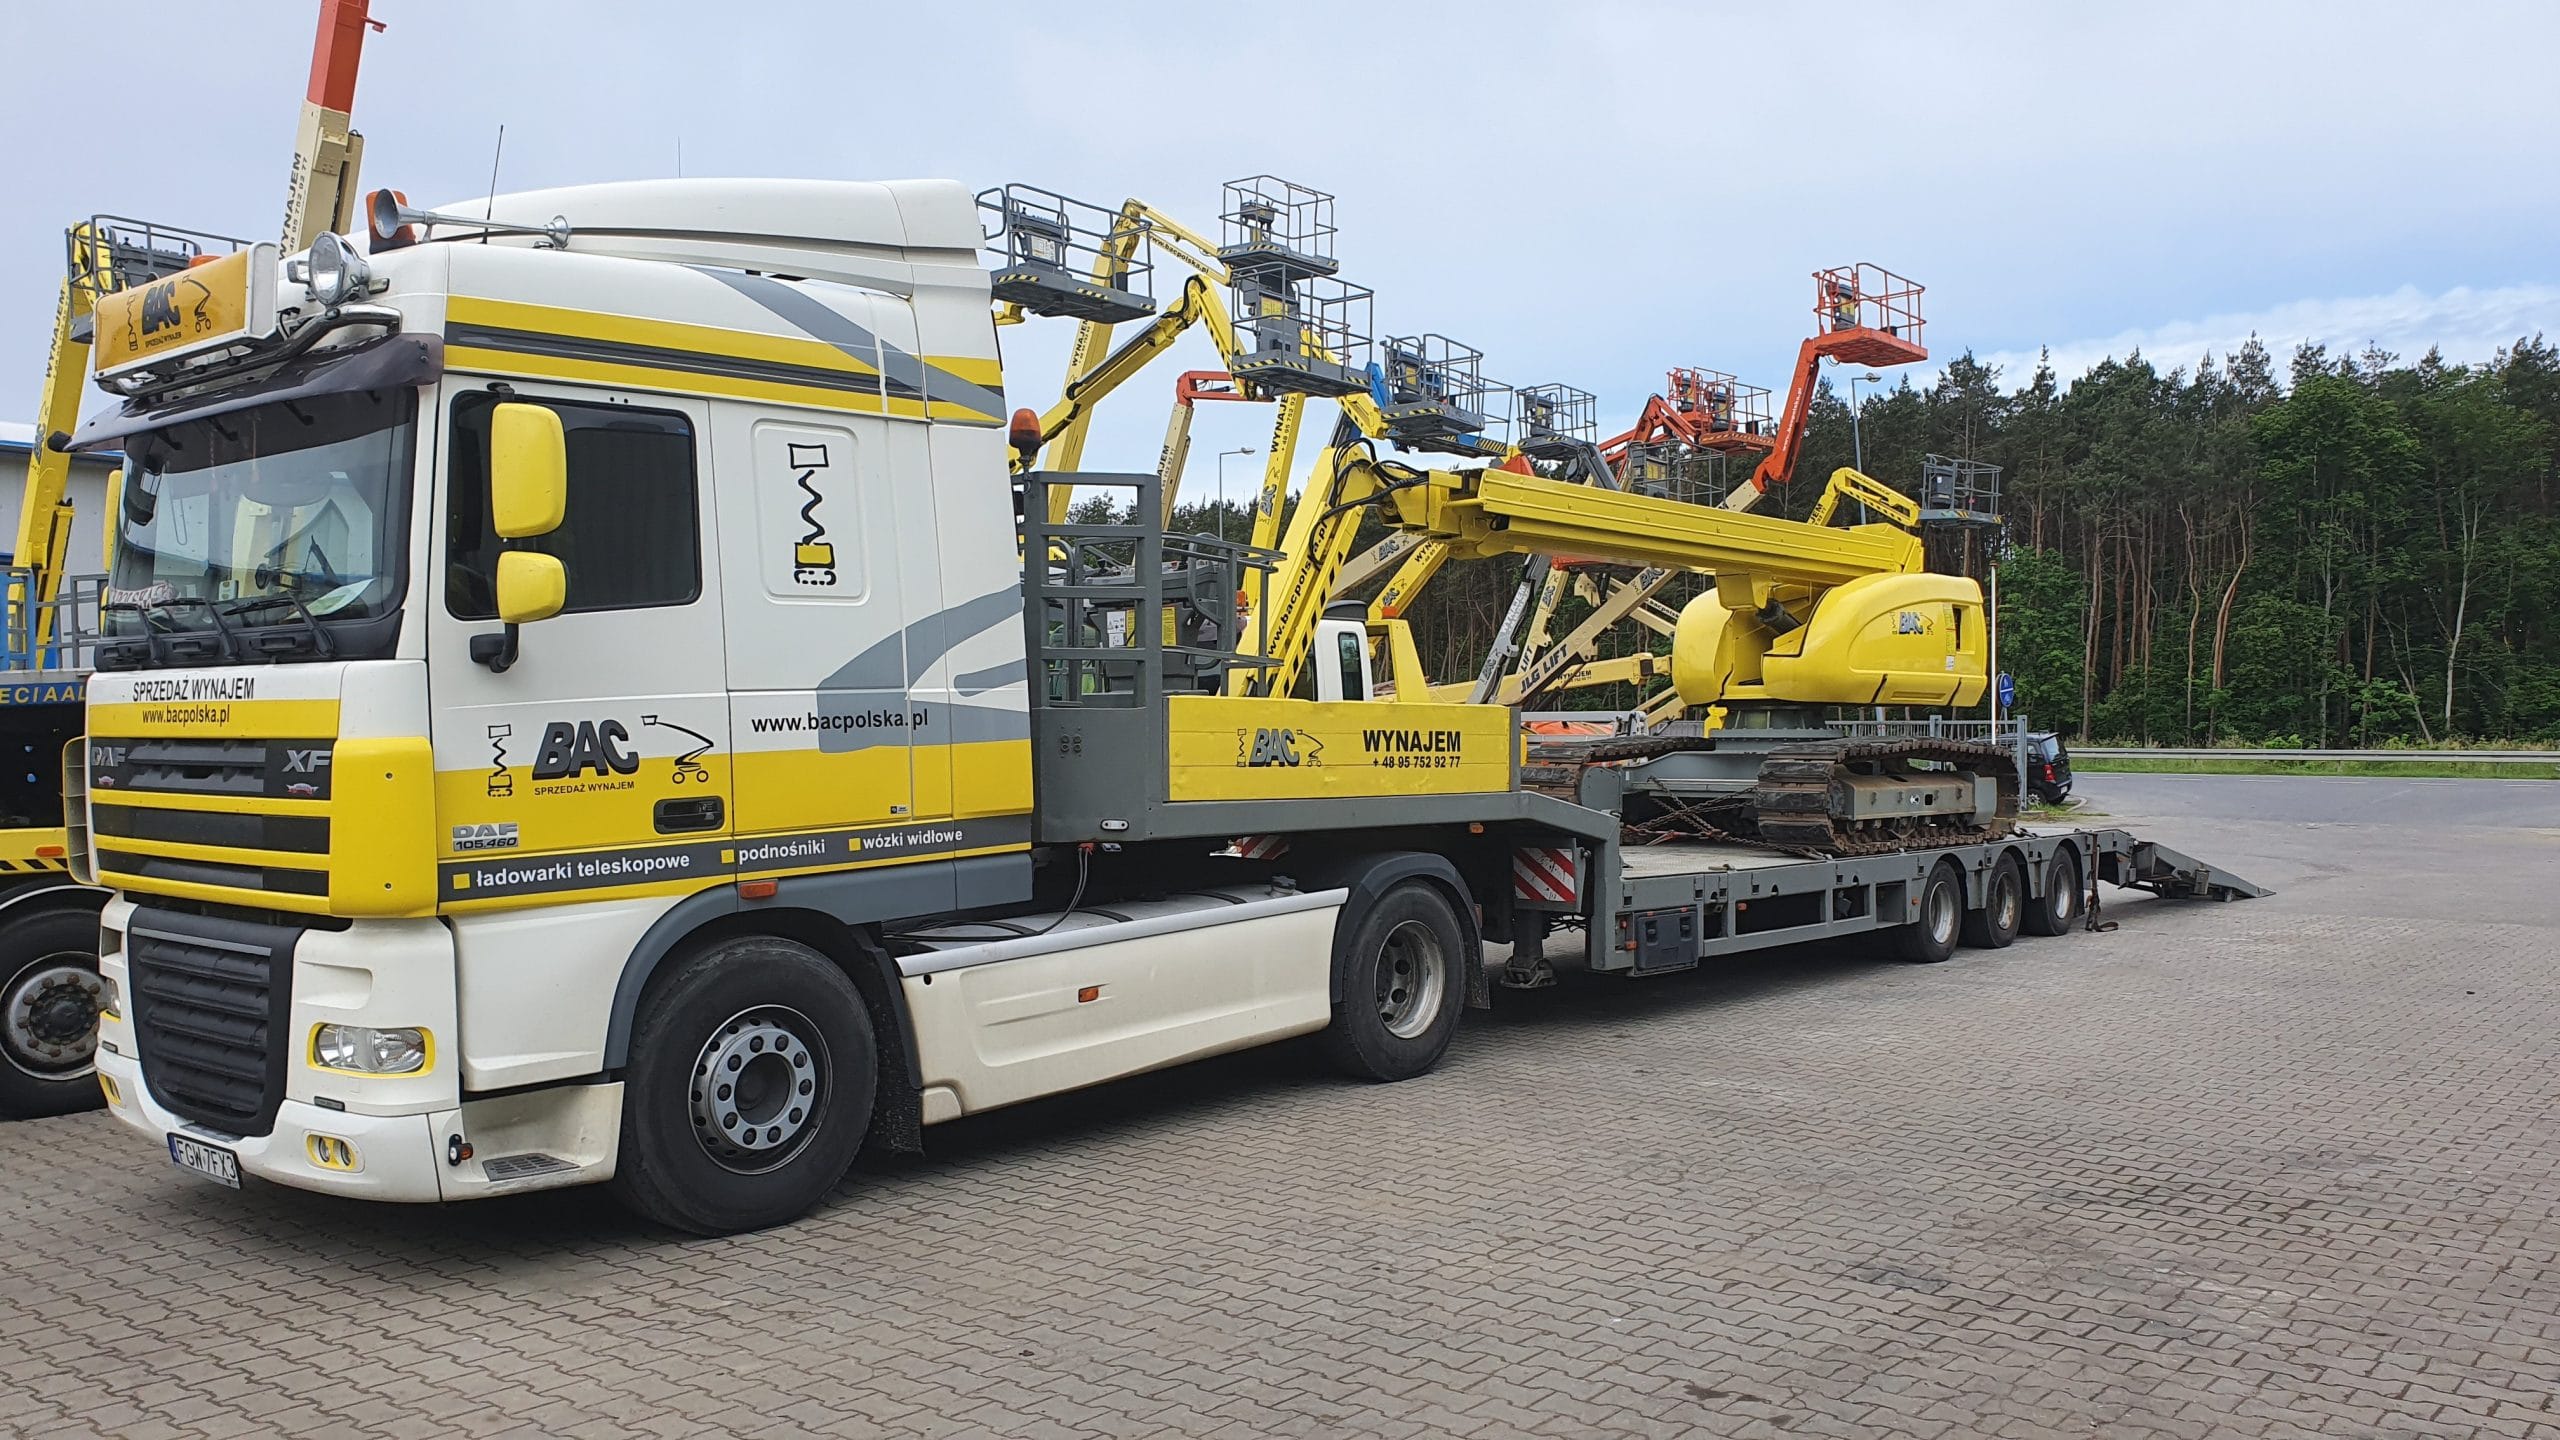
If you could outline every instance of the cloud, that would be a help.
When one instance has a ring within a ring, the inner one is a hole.
[[[2560,328],[2560,285],[2535,283],[2484,289],[2458,287],[2430,295],[2410,285],[2382,295],[2297,300],[2259,310],[2175,321],[2107,336],[2052,344],[2050,362],[2064,385],[2107,358],[2127,358],[2137,350],[2162,369],[2193,365],[2206,353],[2225,358],[2254,334],[2269,347],[2280,379],[2295,347],[2304,342],[2325,344],[2333,356],[2361,352],[2370,344],[2412,361],[2434,346],[2452,363],[2479,363],[2521,337]],[[1977,358],[2002,367],[2004,383],[2023,386],[2032,376],[2039,359],[2034,349],[1987,353]]]

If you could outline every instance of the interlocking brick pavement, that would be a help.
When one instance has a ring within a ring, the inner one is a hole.
[[[2123,927],[1908,968],[1842,947],[1668,979],[1517,996],[1472,1024],[1438,1074],[1392,1088],[1338,1083],[1293,1050],[1235,1057],[935,1130],[929,1158],[863,1170],[819,1215],[769,1234],[706,1242],[652,1232],[587,1192],[445,1209],[379,1209],[268,1188],[234,1194],[191,1181],[100,1115],[0,1127],[0,1432],[30,1436],[866,1436],[2560,1436],[2560,904],[2560,812],[2540,826],[2396,831],[2165,818],[2151,829],[2285,891],[2251,905],[2110,907]],[[2414,872],[2435,888],[2414,906],[2390,878]]]

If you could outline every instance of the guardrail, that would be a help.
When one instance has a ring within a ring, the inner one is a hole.
[[[2073,758],[2112,759],[2367,761],[2455,762],[2512,765],[2545,765],[2560,767],[2560,750],[2538,751],[2437,749],[2418,750],[2372,749],[2131,748],[2074,747],[2070,751]]]

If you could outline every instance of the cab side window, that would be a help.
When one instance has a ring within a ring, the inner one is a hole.
[[[560,558],[568,578],[565,614],[689,604],[701,595],[701,573],[695,440],[689,422],[682,414],[540,399],[562,417],[567,460],[568,494],[565,522],[553,533],[515,544]],[[502,544],[493,530],[488,503],[488,464],[492,413],[500,397],[482,391],[458,398],[453,409],[446,545],[446,606],[457,619],[490,620],[496,617],[494,576]]]

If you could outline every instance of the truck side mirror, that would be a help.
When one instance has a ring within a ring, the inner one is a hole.
[[[496,575],[496,606],[501,620],[511,626],[543,620],[556,615],[565,605],[566,578],[564,566],[558,557],[533,551],[515,550],[500,554]]]
[[[111,575],[117,530],[120,522],[126,473],[121,467],[110,471],[106,481],[104,511],[102,518],[101,545],[102,571]]]
[[[490,472],[492,522],[496,534],[505,540],[539,537],[558,528],[565,518],[567,483],[564,433],[559,414],[547,406],[507,401],[496,406],[492,418]]]

